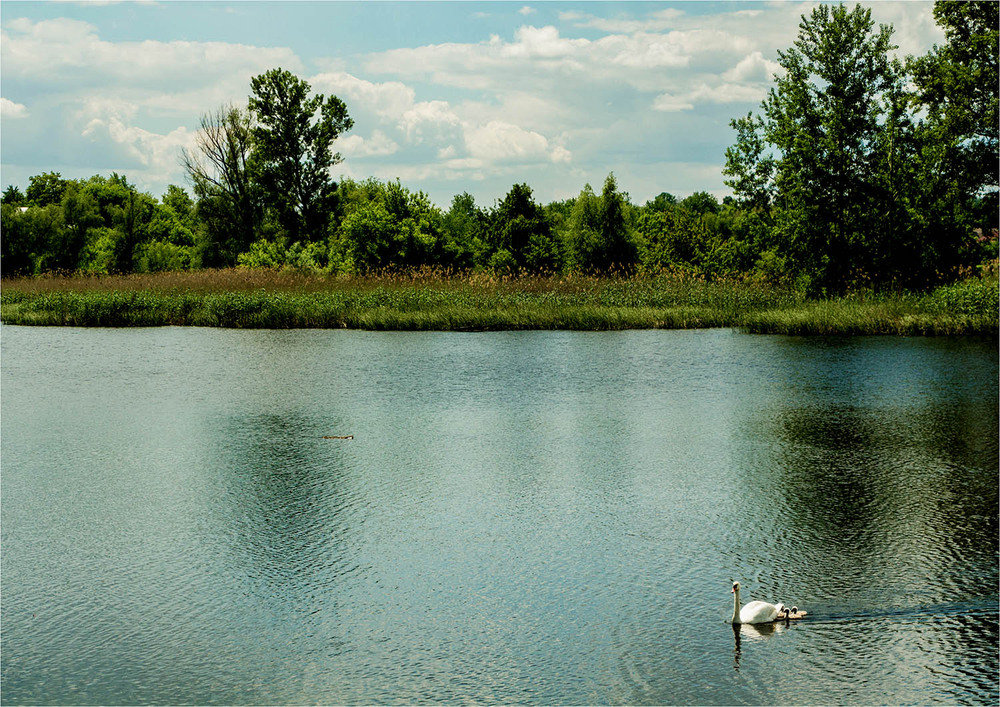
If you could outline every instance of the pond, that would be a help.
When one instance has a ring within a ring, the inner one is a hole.
[[[6,704],[514,703],[519,704],[978,704],[998,702],[998,358],[996,341],[972,339],[754,337],[730,330],[685,331],[440,333],[31,328],[0,328],[2,441],[1,680]],[[741,581],[743,600],[783,601],[809,612],[800,622],[732,628],[732,581]]]

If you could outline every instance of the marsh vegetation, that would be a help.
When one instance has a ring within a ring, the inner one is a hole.
[[[748,279],[706,279],[681,272],[662,272],[655,275],[583,276],[498,276],[487,273],[454,274],[430,269],[362,276],[337,276],[303,272],[236,268],[164,274],[27,278],[7,281],[0,296],[0,318],[6,324],[92,326],[152,326],[179,325],[245,328],[350,328],[380,330],[614,329],[737,327],[756,333],[945,334],[997,334],[997,280],[995,272],[934,289],[929,294],[857,292],[837,298],[810,299],[794,288],[784,288]]]

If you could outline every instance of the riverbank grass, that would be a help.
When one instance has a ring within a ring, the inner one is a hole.
[[[614,330],[618,329],[735,327],[754,333],[806,334],[997,335],[997,277],[975,278],[919,295],[858,293],[835,299],[809,300],[796,291],[749,281],[709,281],[681,274],[608,278],[574,276],[502,278],[479,274],[458,276],[426,271],[411,274],[364,277],[325,276],[290,272],[234,269],[117,277],[46,277],[4,281],[0,293],[0,320],[7,324],[65,326],[196,326],[246,328],[345,328],[375,330],[496,330],[529,329]]]

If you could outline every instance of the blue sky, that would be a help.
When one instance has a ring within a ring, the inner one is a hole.
[[[515,183],[528,182],[540,203],[577,195],[587,182],[599,189],[609,171],[638,204],[665,190],[679,197],[698,191],[727,195],[721,172],[725,149],[735,138],[728,121],[758,107],[776,70],[777,51],[793,44],[801,15],[810,13],[814,2],[19,2],[0,2],[0,182],[25,188],[31,175],[54,170],[69,178],[122,172],[142,189],[159,197],[170,183],[188,186],[178,158],[182,149],[194,145],[201,115],[230,102],[245,106],[251,77],[278,65],[309,81],[315,91],[344,99],[356,126],[336,143],[345,160],[334,168],[334,177],[397,179],[446,208],[455,194],[470,192],[483,207],[491,205]],[[932,2],[869,2],[875,22],[893,24],[899,54],[922,54],[944,38],[932,18]]]

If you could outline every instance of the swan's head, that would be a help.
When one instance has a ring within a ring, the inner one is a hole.
[[[733,583],[731,593],[735,593],[739,592],[740,588],[740,583],[737,581]]]

